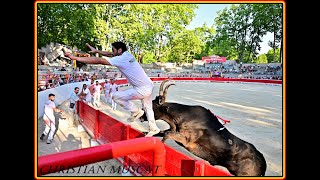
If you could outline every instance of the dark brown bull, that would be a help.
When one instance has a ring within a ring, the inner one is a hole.
[[[161,83],[159,93],[153,101],[153,107],[155,119],[161,119],[165,121],[170,125],[169,129],[154,136],[163,136],[162,142],[164,142],[168,139],[172,139],[192,153],[208,161],[212,165],[220,165],[226,167],[229,171],[231,173],[237,176],[264,176],[267,166],[264,156],[251,144],[239,138],[231,133],[222,125],[214,114],[209,110],[201,106],[192,106],[175,103],[170,103],[166,102],[166,98],[168,89],[172,84],[167,85],[163,91],[164,82],[170,81],[167,79]],[[144,115],[140,121],[145,121],[148,119]]]

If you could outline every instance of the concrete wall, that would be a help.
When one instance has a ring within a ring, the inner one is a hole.
[[[48,89],[44,91],[38,92],[38,118],[44,115],[44,103],[48,100],[48,96],[50,93],[55,94],[55,102],[56,106],[60,105],[60,104],[69,99],[69,98],[75,87],[79,87],[81,92],[81,90],[84,83],[85,84],[90,85],[90,81],[86,81],[82,82],[72,83],[60,86],[52,89]]]

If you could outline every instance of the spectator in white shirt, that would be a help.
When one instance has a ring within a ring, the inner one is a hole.
[[[94,86],[94,98],[93,105],[96,105],[98,108],[100,105],[100,98],[102,87],[97,80],[96,83]]]
[[[91,93],[90,93],[89,89],[88,89],[86,84],[83,84],[83,86],[82,90],[81,95],[84,96],[84,102],[87,103],[91,103],[92,102],[91,98],[92,99]]]
[[[97,50],[88,44],[86,44],[91,50],[90,52],[94,53],[98,53],[104,56],[113,57],[113,58],[108,59],[97,57],[76,57],[69,53],[64,54],[70,59],[89,64],[98,64],[109,65],[117,67],[121,73],[128,81],[133,87],[133,88],[122,91],[118,91],[114,93],[112,99],[126,110],[131,112],[131,116],[128,118],[128,122],[132,122],[139,118],[146,112],[146,115],[149,122],[149,132],[145,137],[149,137],[159,133],[161,131],[157,126],[155,121],[154,114],[152,106],[152,93],[154,85],[150,78],[148,77],[143,69],[134,57],[134,56],[127,51],[126,45],[122,42],[113,42],[112,45],[112,52],[106,52]],[[131,101],[134,100],[141,100],[144,111],[135,106]]]
[[[114,110],[116,110],[116,106],[117,106],[116,102],[114,102],[114,100],[112,98],[113,94],[118,91],[118,86],[119,85],[115,84],[115,80],[113,79],[111,79],[110,89],[108,95],[109,93],[110,97],[113,111]]]
[[[105,102],[106,104],[110,103],[110,99],[111,99],[109,95],[110,85],[109,79],[106,79],[105,82],[104,86],[105,94]]]
[[[49,94],[49,99],[45,104],[44,108],[44,112],[43,119],[45,123],[45,129],[42,134],[40,138],[40,140],[43,140],[46,135],[48,135],[47,142],[47,144],[51,144],[54,137],[55,132],[56,132],[55,120],[55,116],[54,112],[62,112],[62,110],[57,109],[54,102],[55,96],[54,94]]]

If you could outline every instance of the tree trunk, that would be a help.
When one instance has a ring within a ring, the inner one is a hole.
[[[283,56],[283,38],[281,38],[280,51],[280,61],[282,64]]]
[[[276,37],[276,28],[274,24],[274,36],[273,49],[274,54],[273,55],[273,62],[277,62],[275,61],[276,59],[276,49],[275,45]]]

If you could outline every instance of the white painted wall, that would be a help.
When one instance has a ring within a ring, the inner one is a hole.
[[[44,91],[38,92],[38,118],[44,115],[44,103],[48,100],[48,96],[50,93],[55,94],[55,101],[54,101],[56,105],[57,106],[64,102],[64,101],[68,100],[75,87],[79,87],[81,92],[81,90],[84,83],[85,84],[90,85],[90,81],[83,81],[85,82],[80,82],[72,83],[60,86],[52,89],[48,89]]]

